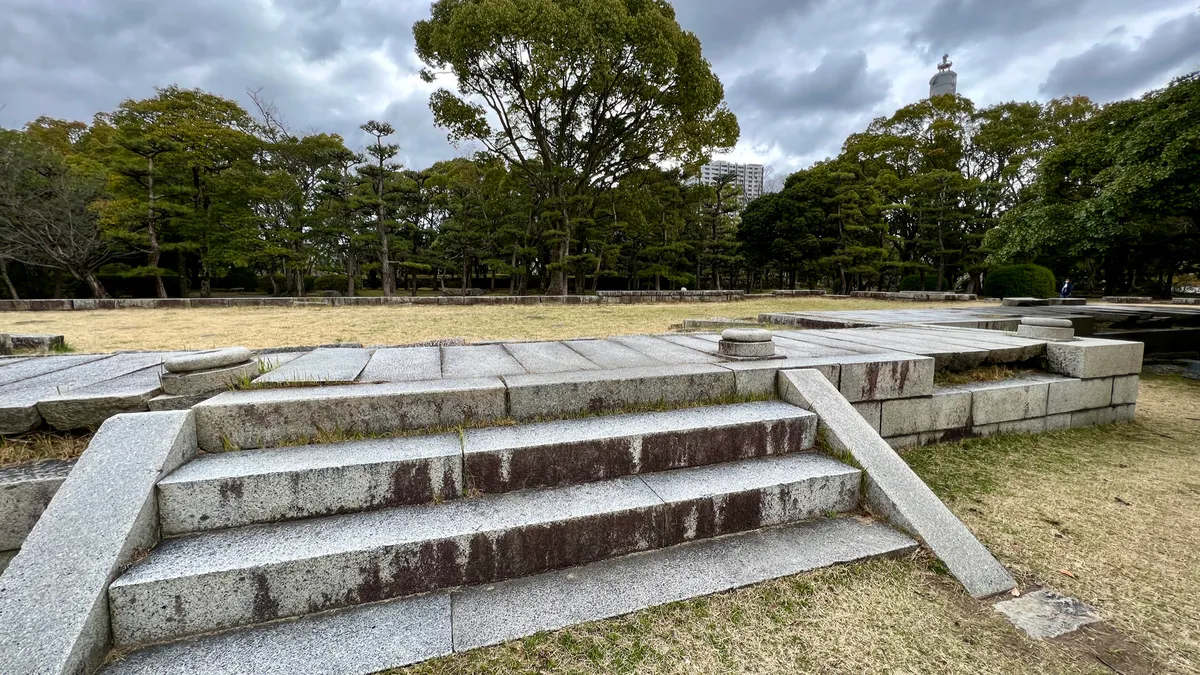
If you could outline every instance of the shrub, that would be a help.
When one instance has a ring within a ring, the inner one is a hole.
[[[936,274],[932,275],[926,274],[924,282],[924,288],[922,288],[920,275],[908,275],[903,277],[900,282],[899,291],[937,291],[937,278]]]
[[[317,291],[338,291],[343,292],[347,289],[348,283],[348,279],[347,275],[324,275],[316,278],[311,285],[310,290]]]
[[[997,298],[1019,297],[1047,298],[1056,296],[1056,277],[1050,269],[1034,264],[1021,264],[996,268],[987,275],[984,284],[984,295]]]

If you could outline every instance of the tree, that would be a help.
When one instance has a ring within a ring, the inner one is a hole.
[[[429,82],[446,69],[456,77],[458,96],[443,88],[433,94],[430,104],[437,124],[448,129],[451,141],[475,140],[523,174],[559,220],[546,234],[555,241],[552,293],[566,293],[567,263],[575,227],[593,217],[595,191],[610,188],[633,172],[663,162],[701,163],[716,149],[731,149],[738,137],[737,121],[723,104],[724,90],[702,55],[698,38],[678,26],[672,6],[664,0],[598,0],[582,3],[572,0],[438,0],[431,8],[432,17],[413,25],[418,55],[426,66],[421,75]]]
[[[375,143],[365,149],[375,163],[360,167],[360,174],[368,180],[369,190],[363,201],[364,205],[373,211],[378,239],[378,254],[381,266],[381,275],[385,297],[393,297],[396,287],[395,274],[392,267],[390,233],[395,224],[391,216],[392,210],[388,200],[388,189],[394,178],[394,172],[401,167],[390,161],[399,153],[399,146],[394,144],[384,144],[383,139],[395,133],[394,128],[389,124],[372,120],[360,127],[365,132],[375,137]]]

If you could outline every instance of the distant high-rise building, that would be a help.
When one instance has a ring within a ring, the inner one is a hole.
[[[702,167],[698,183],[711,186],[716,184],[724,176],[732,176],[735,184],[741,188],[741,203],[745,205],[763,194],[764,178],[764,165],[748,164],[739,164],[722,161],[716,161]]]
[[[949,54],[943,55],[943,61],[937,67],[939,72],[930,79],[930,98],[947,94],[957,95],[957,74],[951,68],[953,64],[949,59]]]

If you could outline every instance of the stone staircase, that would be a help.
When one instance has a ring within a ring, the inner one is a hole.
[[[121,658],[111,661],[105,672],[372,672],[444,654],[841,562],[910,551],[917,545],[911,538],[863,517],[848,517],[863,501],[861,471],[814,451],[817,415],[778,400],[464,430],[456,433],[200,455],[157,483],[162,542],[108,586],[112,642]]]

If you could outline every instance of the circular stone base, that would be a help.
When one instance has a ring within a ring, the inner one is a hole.
[[[721,334],[722,342],[743,343],[766,343],[772,341],[773,336],[770,331],[759,329],[732,328],[724,330]]]
[[[774,356],[775,352],[775,347],[773,342],[733,342],[722,340],[719,344],[719,351],[720,355],[743,358],[766,358]]]

